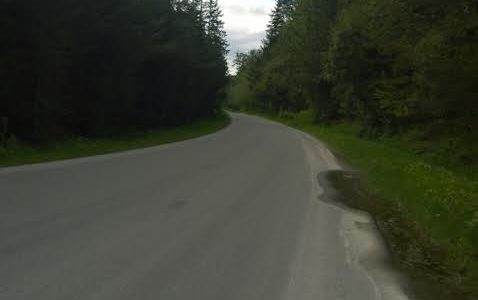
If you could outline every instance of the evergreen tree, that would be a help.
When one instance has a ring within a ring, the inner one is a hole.
[[[477,150],[470,142],[478,139],[477,106],[474,100],[478,94],[476,82],[478,71],[478,7],[473,0],[461,0],[453,2],[441,0],[298,0],[295,5],[293,1],[277,0],[260,54],[251,59],[250,54],[243,57],[231,94],[243,95],[244,106],[250,109],[279,113],[309,109],[313,110],[316,120],[328,122],[343,118],[359,121],[362,126],[361,134],[371,136],[399,133],[417,128],[427,128],[423,135],[440,142],[438,158],[447,156],[459,161],[476,162]],[[240,96],[232,96],[236,106],[241,106]],[[249,92],[241,91],[247,87]],[[454,151],[455,147],[463,150]]]
[[[227,50],[228,44],[226,40],[226,33],[224,29],[224,22],[222,19],[223,15],[217,0],[207,0],[205,4],[204,18],[206,31],[207,35],[211,42],[213,46],[220,50],[221,54],[223,55],[227,54]]]
[[[218,40],[211,39],[206,32],[200,0],[119,0],[115,1],[103,0],[54,0],[43,3],[31,0],[7,1],[0,3],[0,36],[2,43],[0,50],[0,112],[2,140],[14,136],[22,141],[38,143],[71,136],[105,136],[131,130],[146,129],[175,125],[213,114],[218,105],[217,96],[223,89],[227,81],[224,51],[217,50]],[[216,10],[215,28],[220,29],[220,11]]]
[[[270,17],[271,19],[267,27],[266,38],[264,44],[265,48],[270,47],[276,40],[279,35],[281,27],[291,19],[294,11],[295,5],[295,0],[277,0],[276,4],[274,8]]]

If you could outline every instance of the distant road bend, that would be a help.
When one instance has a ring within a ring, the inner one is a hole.
[[[385,267],[383,246],[368,216],[325,203],[317,198],[323,192],[316,179],[319,172],[340,168],[333,156],[322,144],[305,134],[282,125],[247,115],[232,114],[233,122],[229,127],[215,134],[178,143],[109,155],[28,166],[0,169],[0,300],[71,300],[76,299],[119,300],[126,299],[149,300],[262,300],[407,299],[397,274]]]

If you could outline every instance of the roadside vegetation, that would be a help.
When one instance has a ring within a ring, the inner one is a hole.
[[[175,142],[197,137],[213,133],[227,126],[231,122],[229,117],[225,112],[220,112],[213,117],[170,128],[156,129],[148,131],[134,132],[106,138],[98,138],[94,139],[82,138],[75,138],[40,146],[35,146],[23,144],[12,144],[5,148],[0,147],[0,167],[28,164],[96,155],[105,154],[122,151],[159,145],[167,143]]]
[[[277,0],[262,48],[245,53],[238,53],[235,61],[238,71],[228,91],[228,104],[231,108],[261,114],[309,132],[327,143],[363,174],[364,189],[373,196],[373,205],[363,203],[359,206],[372,212],[380,223],[394,226],[382,226],[396,255],[403,266],[418,278],[426,277],[431,280],[420,290],[437,291],[434,295],[419,293],[422,299],[476,299],[478,295],[478,108],[478,25],[478,6],[476,1],[410,0]],[[415,280],[417,286],[423,281]]]
[[[411,283],[419,299],[476,299],[478,292],[478,182],[459,169],[453,170],[431,163],[426,156],[416,153],[408,144],[408,137],[403,136],[369,139],[359,138],[360,127],[353,123],[343,122],[328,124],[316,124],[310,111],[297,114],[289,114],[285,116],[269,115],[267,117],[309,133],[328,144],[346,163],[361,171],[361,185],[352,187],[354,191],[345,195],[343,201],[346,205],[371,212],[385,237],[399,265],[411,275]],[[472,173],[471,167],[466,171]],[[474,175],[478,171],[475,166]]]
[[[340,120],[352,120],[360,126],[360,135],[366,137],[393,136],[399,134],[415,134],[416,139],[421,141],[421,151],[443,164],[456,165],[478,164],[478,106],[476,101],[478,90],[478,2],[471,0],[278,0],[270,22],[268,33],[262,48],[246,53],[239,53],[235,60],[238,72],[229,92],[229,105],[232,107],[276,114],[312,110],[315,121],[324,122]]]
[[[228,79],[226,58],[227,48],[221,12],[217,0],[84,0],[80,1],[66,0],[37,1],[33,0],[7,0],[0,3],[0,145],[6,153],[21,152],[28,148],[42,149],[45,145],[57,143],[81,148],[86,145],[94,145],[96,139],[102,144],[109,139],[133,132],[145,132],[187,124],[196,120],[212,117],[220,105]],[[19,148],[18,144],[27,146]]]

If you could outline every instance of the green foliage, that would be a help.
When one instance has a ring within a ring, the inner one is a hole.
[[[278,1],[276,7],[272,13],[267,35],[263,48],[257,57],[257,52],[251,53],[258,58],[247,60],[249,66],[243,68],[244,72],[239,71],[237,78],[244,76],[249,79],[251,70],[255,70],[254,80],[249,81],[251,88],[254,92],[256,101],[255,109],[264,112],[279,112],[288,111],[297,112],[309,106],[315,109],[317,119],[332,119],[337,117],[336,109],[337,103],[332,99],[330,81],[322,70],[326,63],[325,57],[329,38],[330,19],[334,16],[336,11],[335,2],[305,0],[303,1]]]
[[[236,77],[236,84],[243,87],[250,85],[251,93],[243,92],[233,97],[237,103],[243,95],[242,101],[247,102],[247,107],[261,112],[276,113],[286,110],[293,112],[309,108],[313,110],[315,120],[327,122],[341,118],[355,120],[361,124],[361,136],[395,135],[410,131],[421,131],[421,136],[415,136],[429,146],[419,150],[432,153],[433,159],[445,165],[460,164],[477,164],[478,148],[474,141],[478,140],[478,106],[475,100],[478,93],[478,5],[472,0],[447,1],[439,0],[298,0],[283,18],[280,13],[284,1],[278,1],[276,8],[272,14],[268,38],[259,54],[253,53],[254,59],[245,60]]]
[[[191,123],[172,128],[168,128],[156,129],[147,131],[123,133],[119,136],[115,136],[107,138],[98,138],[92,139],[76,137],[59,142],[55,142],[48,145],[34,146],[22,144],[12,141],[6,148],[0,147],[0,167],[19,165],[74,158],[86,156],[105,154],[139,148],[154,146],[162,144],[180,141],[212,133],[223,128],[229,124],[230,120],[228,115],[222,112],[216,114],[210,118],[197,120]]]
[[[478,47],[478,2],[473,0],[297,0],[288,18],[276,20],[278,9],[282,2],[278,1],[269,28],[270,38],[266,39],[262,49],[238,56],[238,73],[233,81],[229,97],[237,108],[278,116],[289,116],[280,120],[311,132],[338,149],[368,176],[370,187],[379,194],[433,245],[437,244],[445,254],[443,261],[431,252],[436,268],[445,267],[450,273],[438,276],[451,285],[475,295],[478,280],[477,243],[478,188],[476,184],[478,177]],[[343,125],[329,127],[315,123],[335,123],[335,121],[353,122],[354,126]],[[293,113],[303,110],[311,111],[311,115],[292,117]],[[412,245],[407,257],[413,259]]]
[[[272,47],[272,46],[277,40],[279,36],[281,28],[291,19],[294,11],[295,5],[296,0],[277,0],[276,4],[271,15],[271,20],[268,25],[267,30],[266,39],[264,43],[266,48]]]
[[[273,117],[273,119],[303,130],[319,138],[344,157],[364,174],[368,189],[374,194],[379,195],[377,204],[395,212],[392,218],[403,218],[418,231],[423,241],[431,245],[399,245],[404,253],[405,264],[412,264],[406,267],[422,272],[420,264],[427,264],[426,269],[432,269],[433,274],[426,275],[437,276],[439,280],[467,296],[459,299],[471,299],[478,294],[476,283],[478,279],[478,182],[459,173],[428,162],[413,151],[405,137],[384,138],[379,140],[363,139],[356,136],[360,128],[356,123],[342,122],[328,125],[314,124],[312,115],[306,112],[285,117]],[[424,252],[419,254],[426,257],[417,257],[418,253],[412,253],[415,247],[432,247],[428,249],[418,249]],[[418,239],[410,243],[421,243]],[[473,172],[478,172],[476,165]],[[438,252],[446,254],[441,256]]]
[[[145,130],[180,124],[199,118],[212,115],[218,106],[218,95],[227,83],[226,48],[221,14],[216,1],[182,0],[173,1],[163,0],[87,0],[83,1],[57,0],[42,2],[31,0],[7,1],[0,3],[0,81],[0,116],[9,119],[8,135],[14,135],[22,141],[38,143],[76,136],[95,137],[106,136],[129,130]],[[206,25],[203,16],[208,16]]]

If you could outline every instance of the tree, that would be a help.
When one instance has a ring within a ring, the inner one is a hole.
[[[43,3],[31,0],[7,1],[0,3],[0,36],[2,43],[0,50],[0,78],[4,84],[0,88],[0,118],[8,120],[8,136],[15,136],[24,142],[40,143],[72,136],[107,136],[133,130],[144,130],[166,126],[176,125],[213,114],[217,106],[217,96],[226,84],[225,52],[218,46],[222,40],[218,38],[221,31],[220,10],[216,7],[213,20],[217,30],[208,35],[203,19],[202,0],[145,0],[141,1],[125,0],[85,0],[80,2],[71,0],[54,0]]]
[[[205,17],[204,17],[206,33],[211,43],[223,56],[227,54],[228,50],[227,51],[228,44],[226,40],[226,33],[224,29],[224,23],[222,19],[223,15],[217,0],[209,0],[206,2]]]
[[[295,0],[277,0],[276,4],[273,10],[271,15],[271,19],[268,25],[266,34],[266,38],[264,42],[264,47],[267,48],[271,47],[274,43],[279,35],[281,27],[289,21],[292,17],[295,7]]]
[[[427,128],[424,137],[442,141],[439,148],[444,152],[436,157],[450,157],[462,161],[476,161],[477,149],[469,142],[478,138],[476,91],[478,28],[478,6],[471,0],[450,1],[440,0],[302,0],[294,1],[277,0],[260,54],[255,60],[243,58],[235,80],[243,87],[248,85],[253,99],[244,99],[248,107],[269,112],[297,111],[304,109],[312,110],[317,121],[330,122],[341,118],[357,120],[362,126],[361,134],[371,136],[400,133],[415,128]],[[456,147],[464,150],[455,151]]]

